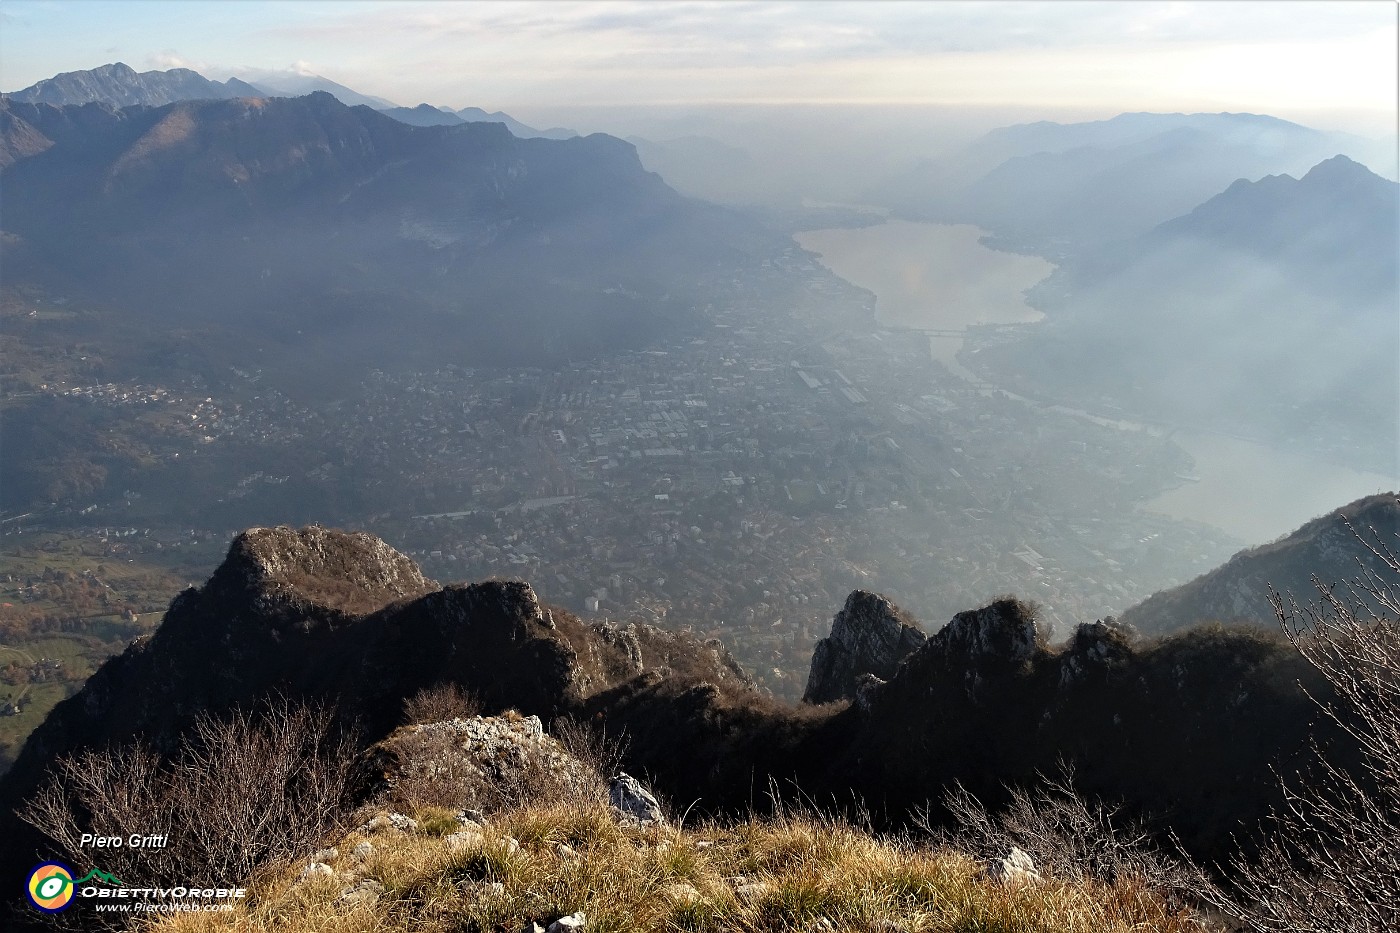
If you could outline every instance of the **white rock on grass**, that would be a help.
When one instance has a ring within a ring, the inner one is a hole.
[[[355,846],[352,850],[351,854],[355,859],[360,860],[366,859],[373,853],[374,849],[373,845],[368,841],[363,841]]]
[[[744,876],[739,876],[728,880],[734,889],[735,896],[741,901],[750,902],[760,899],[770,891],[770,885],[766,882],[752,880]]]
[[[571,933],[585,929],[586,915],[582,910],[571,915],[562,917],[555,921],[547,928],[546,933]]]
[[[319,877],[333,877],[335,873],[331,866],[322,861],[313,861],[306,866],[300,873],[297,879],[298,883]]]
[[[458,854],[472,848],[477,848],[484,844],[485,838],[481,833],[471,830],[463,830],[449,835],[445,837],[446,846],[451,853]]]
[[[691,884],[687,882],[674,882],[665,886],[663,890],[664,895],[670,900],[677,903],[690,903],[701,899],[700,892]]]
[[[635,822],[644,826],[656,823],[664,823],[665,819],[657,800],[639,781],[625,773],[619,773],[609,782],[609,802],[616,814],[625,822]]]
[[[397,813],[389,813],[376,816],[358,828],[360,833],[372,833],[389,829],[393,829],[403,832],[413,832],[417,830],[417,821],[403,814]]]
[[[485,827],[488,822],[482,810],[467,808],[459,811],[456,817],[458,823],[464,826],[472,826]]]
[[[403,814],[397,813],[389,813],[388,818],[389,822],[397,829],[404,832],[413,832],[417,830],[418,826],[417,821]]]
[[[1030,883],[1040,883],[1042,879],[1028,853],[1018,847],[1013,847],[1004,859],[994,859],[988,862],[985,868],[987,878],[1008,885],[1020,885]]]
[[[373,903],[382,895],[385,889],[382,883],[372,879],[364,879],[343,892],[338,901],[341,905],[349,906],[360,903]]]

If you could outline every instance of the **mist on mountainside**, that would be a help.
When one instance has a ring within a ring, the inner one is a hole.
[[[753,105],[500,111],[491,101],[433,100],[402,107],[304,72],[314,95],[267,75],[262,95],[219,101],[180,74],[98,70],[61,77],[74,101],[0,101],[4,215],[7,441],[0,484],[7,519],[159,563],[188,542],[215,542],[248,525],[319,522],[372,529],[443,578],[524,577],[571,610],[692,626],[731,645],[766,687],[788,697],[829,613],[854,588],[879,590],[932,619],[1012,591],[1037,600],[1052,632],[1124,609],[1357,497],[1395,487],[1393,275],[1384,260],[1395,195],[1370,142],[1262,115],[1047,113],[1020,108]],[[160,106],[121,106],[134,88],[178,97]],[[132,583],[126,603],[156,608],[151,587]]]

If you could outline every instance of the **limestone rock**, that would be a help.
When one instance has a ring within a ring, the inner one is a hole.
[[[1100,681],[1115,663],[1125,663],[1132,655],[1132,642],[1135,634],[1131,627],[1109,620],[1079,624],[1060,658],[1060,683],[1062,687],[1069,687],[1091,680]]]
[[[585,926],[586,916],[582,910],[573,914],[557,919],[547,928],[546,933],[570,933],[583,930]]]
[[[665,819],[657,799],[639,781],[625,773],[619,773],[609,783],[609,800],[612,807],[622,820],[635,822],[645,826],[657,823],[664,823]]]
[[[888,682],[868,672],[860,676],[857,682],[854,699],[855,708],[870,714],[881,689]]]
[[[929,649],[940,653],[951,663],[971,669],[984,667],[1011,668],[1028,661],[1042,642],[1041,632],[1030,606],[1013,599],[1000,599],[980,609],[960,612],[930,640]]]
[[[358,827],[358,831],[365,834],[390,830],[395,830],[401,832],[414,832],[417,828],[417,821],[400,813],[382,813]]]
[[[457,817],[460,824],[481,825],[485,820],[479,807],[491,805],[528,781],[547,774],[557,785],[585,791],[588,783],[587,770],[557,742],[545,734],[539,716],[509,715],[448,720],[403,727],[368,752],[369,769],[378,776],[383,791],[411,797],[417,788],[433,787],[434,796],[456,795],[456,805],[464,807]]]
[[[736,898],[745,903],[756,901],[767,895],[771,886],[766,882],[751,879],[745,876],[739,876],[728,880],[733,887]]]
[[[834,617],[830,636],[817,642],[803,700],[815,704],[855,697],[859,678],[868,673],[885,680],[892,676],[901,661],[925,642],[927,636],[901,611],[883,596],[859,590],[849,595],[842,609]]]
[[[297,877],[298,884],[314,878],[325,877],[333,877],[335,873],[331,866],[323,862],[317,861],[313,861],[303,868]]]
[[[994,859],[988,862],[985,869],[988,878],[999,883],[1014,886],[1031,883],[1040,883],[1042,879],[1036,868],[1033,860],[1024,850],[1013,846],[1007,856],[1002,859]]]
[[[467,850],[480,847],[486,839],[481,833],[470,830],[464,830],[445,836],[445,843],[449,851],[454,854],[459,854]]]
[[[352,905],[360,903],[374,903],[385,891],[383,884],[373,879],[363,879],[343,892],[338,901],[343,905]]]
[[[694,902],[701,898],[700,892],[691,884],[687,882],[673,882],[663,887],[663,894],[671,901],[682,904]]]

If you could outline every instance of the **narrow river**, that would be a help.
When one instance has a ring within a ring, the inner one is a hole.
[[[958,335],[971,325],[1035,322],[1042,315],[1025,304],[1024,293],[1055,268],[1043,259],[990,250],[978,242],[984,232],[973,226],[900,222],[862,228],[809,231],[795,237],[803,248],[820,254],[822,263],[843,278],[876,294],[875,315],[883,326],[928,331],[931,355],[956,375],[980,385],[986,384],[956,360],[963,341]],[[1173,517],[1211,524],[1251,546],[1270,541],[1331,510],[1361,496],[1400,489],[1400,477],[1356,470],[1297,450],[1282,450],[1230,436],[1181,429],[1171,438],[1195,459],[1197,482],[1188,482],[1145,503],[1144,507]],[[1125,430],[1158,430],[1127,422],[1115,422]],[[1056,410],[1104,421],[1086,412],[1055,406]]]

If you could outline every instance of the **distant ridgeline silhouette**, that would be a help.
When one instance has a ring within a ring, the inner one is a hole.
[[[238,536],[210,581],[175,598],[160,628],[102,666],[77,695],[59,704],[30,738],[0,788],[10,860],[28,863],[40,846],[10,811],[35,788],[54,756],[142,737],[167,749],[199,712],[248,708],[271,696],[335,704],[337,715],[360,722],[366,744],[381,740],[397,726],[404,699],[425,688],[450,682],[480,697],[485,714],[513,708],[549,721],[568,714],[629,736],[628,768],[652,775],[659,790],[706,813],[763,808],[770,781],[838,807],[860,800],[881,824],[896,825],[955,779],[996,801],[1008,782],[1026,782],[1066,761],[1076,766],[1081,788],[1159,817],[1198,855],[1216,855],[1279,799],[1271,767],[1289,773],[1303,761],[1316,709],[1302,688],[1325,700],[1326,686],[1280,637],[1263,629],[1197,628],[1146,644],[1114,621],[1083,624],[1064,647],[1047,646],[1031,606],[1008,597],[959,615],[927,637],[904,612],[875,594],[853,593],[818,652],[808,697],[832,702],[790,707],[759,691],[721,644],[642,625],[582,621],[567,611],[542,605],[524,581],[441,585],[425,578],[413,562],[369,534],[281,527],[253,529]]]
[[[271,378],[283,369],[332,394],[359,362],[373,367],[554,363],[684,331],[707,281],[727,273],[727,281],[791,244],[738,213],[683,197],[643,168],[632,145],[604,134],[562,139],[518,138],[496,121],[413,127],[366,106],[347,107],[326,91],[299,97],[181,101],[157,107],[116,107],[104,102],[61,106],[0,96],[0,169],[4,180],[7,277],[94,302],[152,327],[216,328],[221,339],[209,342],[212,373],[254,358]]]

